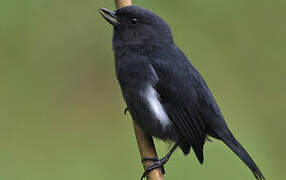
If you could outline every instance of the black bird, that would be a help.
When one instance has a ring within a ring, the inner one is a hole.
[[[101,8],[100,13],[114,27],[113,38],[113,48],[115,57],[116,73],[127,107],[136,123],[148,134],[166,141],[174,142],[174,146],[164,158],[157,160],[153,159],[154,163],[150,165],[143,175],[142,178],[150,171],[156,168],[161,167],[166,163],[175,149],[179,146],[185,155],[189,154],[191,147],[200,163],[204,162],[203,149],[207,136],[222,140],[248,167],[257,179],[261,180],[265,179],[253,160],[231,133],[215,100],[207,85],[200,74],[180,49],[176,45],[173,39],[171,31],[167,23],[154,13],[146,9],[135,6],[127,6],[114,11]],[[142,160],[151,160],[147,157]]]

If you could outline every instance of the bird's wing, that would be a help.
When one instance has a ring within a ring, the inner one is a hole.
[[[207,129],[206,116],[212,116],[215,111],[216,106],[217,106],[211,94],[204,81],[196,69],[194,68],[183,54],[174,56],[178,59],[173,59],[169,57],[162,59],[151,60],[152,65],[158,76],[159,81],[155,89],[158,91],[161,100],[170,119],[180,132],[183,137],[189,142],[195,153],[198,159],[202,164],[203,160],[203,145],[204,145],[207,133]]]

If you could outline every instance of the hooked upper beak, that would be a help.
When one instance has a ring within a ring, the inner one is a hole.
[[[103,18],[112,25],[116,25],[120,24],[117,17],[115,12],[111,10],[104,8],[100,8],[99,11]]]

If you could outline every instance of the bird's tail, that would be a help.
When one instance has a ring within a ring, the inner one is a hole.
[[[222,140],[240,159],[245,163],[252,172],[257,180],[265,180],[265,178],[255,163],[246,151],[235,138],[227,127],[224,128],[224,129],[217,134],[218,138]]]

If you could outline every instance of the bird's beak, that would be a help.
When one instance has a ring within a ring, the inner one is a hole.
[[[120,24],[117,17],[115,12],[111,10],[104,8],[100,8],[100,13],[104,19],[112,25],[116,25]]]

